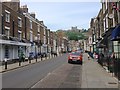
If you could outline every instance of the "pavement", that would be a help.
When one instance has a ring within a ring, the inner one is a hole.
[[[90,57],[90,61],[89,59],[88,61],[87,54],[84,54],[84,60],[82,68],[82,83],[81,88],[110,88],[108,89],[113,88],[111,89],[116,88],[118,88],[118,80],[109,73],[107,72],[106,71],[102,66],[97,63],[99,62],[95,62],[97,61],[91,58]]]
[[[33,86],[32,88],[112,88],[112,89],[113,90],[113,88],[119,88],[118,87],[118,80],[109,73],[100,65],[93,59],[88,60],[87,55],[88,54],[84,53],[83,58],[83,65],[81,65],[83,66],[79,65],[67,64],[69,63],[64,64],[52,72],[48,74],[48,75]],[[22,66],[17,65],[19,64],[17,63],[9,65],[8,64],[8,68],[9,69],[5,70],[3,65],[1,71],[1,72],[10,71],[8,70],[16,69],[27,65],[31,65],[27,62],[23,62],[25,63],[20,65]],[[32,64],[36,63],[35,59],[31,64]],[[40,59],[38,59],[38,62],[42,60]],[[45,58],[44,60],[46,60]],[[72,79],[69,79],[70,78]]]
[[[36,63],[36,59],[31,60],[31,63],[28,62],[30,61],[25,61],[20,63],[22,64],[19,66],[19,62],[13,63],[14,64],[9,64],[7,65],[7,69],[5,69],[5,65],[0,66],[0,73],[6,72],[9,71],[20,68],[33,64],[38,63],[38,62],[51,59],[52,58],[53,58],[55,57],[50,55],[49,57],[43,58],[42,59],[42,60],[40,59],[42,58],[38,58]],[[58,56],[60,56],[59,54]]]

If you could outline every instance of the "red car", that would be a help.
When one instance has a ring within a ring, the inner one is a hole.
[[[80,52],[73,52],[69,54],[68,59],[68,63],[70,63],[74,62],[78,63],[82,65],[82,61],[83,63],[82,58],[82,53]]]

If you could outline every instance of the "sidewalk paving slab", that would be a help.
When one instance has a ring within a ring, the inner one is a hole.
[[[88,60],[87,55],[88,54],[84,54],[84,59],[83,57],[84,60],[82,70],[82,83],[81,87],[84,88],[118,88],[118,83],[117,79],[116,79],[109,74],[109,73],[105,71],[105,69],[94,60],[92,59]]]
[[[30,64],[29,61],[21,62],[21,65],[19,67],[19,62],[13,63],[14,64],[9,64],[7,65],[7,69],[5,69],[5,65],[0,66],[0,73],[6,72],[12,70],[26,66],[33,64],[34,64],[41,61],[41,58],[38,58],[36,63],[36,59],[30,61],[32,62]],[[46,60],[46,58],[43,58],[43,60]],[[47,59],[49,59],[48,57]]]
[[[0,73],[6,72],[12,70],[26,66],[37,63],[38,62],[46,60],[49,60],[56,57],[52,57],[50,54],[50,57],[44,58],[43,57],[41,61],[41,58],[38,58],[36,63],[36,59],[30,61],[32,62],[30,64],[29,61],[21,62],[21,66],[19,66],[19,62],[13,63],[14,64],[9,64],[7,65],[7,69],[5,69],[5,65],[1,65],[0,68]],[[57,55],[60,56],[60,54]]]

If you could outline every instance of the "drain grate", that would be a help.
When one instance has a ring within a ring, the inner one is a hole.
[[[108,82],[108,84],[118,84],[115,82]]]

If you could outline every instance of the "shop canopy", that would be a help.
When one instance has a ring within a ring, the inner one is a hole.
[[[0,38],[0,44],[6,44],[11,45],[24,46],[31,46],[31,44],[29,43],[25,43],[13,41],[7,40],[1,40]]]
[[[117,27],[112,31],[111,38],[112,36],[111,40],[114,41],[119,41],[120,39],[120,25],[115,26]]]

